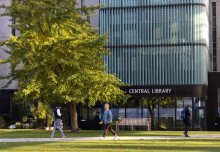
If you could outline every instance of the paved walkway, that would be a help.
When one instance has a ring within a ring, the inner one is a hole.
[[[0,139],[0,142],[43,142],[50,141],[48,142],[59,141],[96,141],[100,140],[100,137],[83,137],[81,138],[63,138],[65,139],[59,138],[27,138],[9,139]],[[214,134],[212,135],[192,135],[188,138],[187,138],[183,136],[152,136],[134,137],[119,137],[119,140],[151,140],[174,139],[197,139],[214,138],[220,138],[220,134]],[[113,140],[113,137],[107,137],[106,140]]]

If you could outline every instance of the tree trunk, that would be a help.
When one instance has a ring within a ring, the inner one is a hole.
[[[77,113],[76,106],[76,102],[71,102],[70,105],[70,110],[71,124],[72,132],[77,132],[75,133],[80,132],[80,130],[78,126]]]
[[[154,130],[157,128],[154,126],[156,126],[155,123],[155,113],[154,109],[148,108],[151,115],[151,125]]]

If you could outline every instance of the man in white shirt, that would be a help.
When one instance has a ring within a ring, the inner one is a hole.
[[[54,118],[54,123],[53,130],[51,136],[52,139],[54,136],[54,135],[56,128],[58,128],[62,136],[62,138],[65,138],[66,137],[63,133],[61,125],[61,115],[60,111],[61,107],[59,104],[54,110],[53,115],[55,119]]]

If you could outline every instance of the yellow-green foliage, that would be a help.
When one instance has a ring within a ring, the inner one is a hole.
[[[41,118],[41,119],[45,119],[46,117],[46,115],[52,116],[53,111],[52,110],[48,104],[44,104],[43,102],[38,102],[38,105],[37,106],[33,105],[31,106],[30,110],[35,120],[36,119]]]
[[[9,16],[17,23],[11,26],[16,29],[20,34],[12,37],[0,45],[5,45],[10,49],[6,51],[10,56],[0,63],[10,63],[10,74],[4,79],[9,79],[7,86],[14,80],[18,79],[18,90],[15,95],[17,99],[25,101],[39,101],[39,99],[44,99],[45,103],[60,102],[66,103],[69,102],[80,102],[84,103],[87,98],[90,105],[94,105],[98,100],[108,102],[112,102],[116,103],[127,98],[119,88],[124,85],[114,75],[106,73],[105,64],[103,60],[104,56],[109,55],[108,51],[104,47],[107,43],[106,39],[107,35],[99,36],[97,29],[91,28],[90,24],[90,13],[99,8],[99,6],[84,7],[80,9],[76,7],[77,3],[76,0],[13,0],[10,6],[5,7],[6,10],[4,15]],[[85,12],[88,19],[84,20],[81,11]]]

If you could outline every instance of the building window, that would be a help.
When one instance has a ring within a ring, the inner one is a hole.
[[[81,7],[82,9],[84,5],[86,5],[85,1],[81,1]],[[82,12],[83,18],[84,21],[86,18],[85,14],[86,13]]]
[[[213,71],[216,72],[217,71],[217,67],[216,56],[213,56]]]
[[[15,29],[12,29],[12,35],[15,36],[16,34],[16,33]],[[12,22],[12,25],[16,24],[15,23],[14,19]]]
[[[116,73],[118,78],[119,78],[124,82],[133,85],[172,85],[207,84],[207,78],[204,74],[204,70],[208,73],[211,62],[207,61],[212,59],[212,54],[207,51],[209,45],[200,41],[205,39],[209,44],[209,27],[207,26],[209,22],[209,18],[204,5],[192,5],[183,1],[153,0],[157,3],[148,3],[148,1],[144,0],[133,1],[135,3],[129,3],[132,1],[122,0],[120,4],[117,0],[100,0],[100,5],[104,5],[100,10],[100,34],[103,35],[107,32],[109,32],[109,42],[107,46],[112,55],[105,58],[106,66],[109,70],[108,73]],[[202,16],[203,20],[195,16]],[[200,34],[202,30],[205,34]],[[203,57],[200,57],[202,51]],[[196,10],[202,10],[197,12]]]
[[[217,71],[217,60],[216,45],[217,45],[216,42],[217,33],[216,30],[216,2],[213,2],[212,5],[212,11],[213,17],[212,15],[213,22],[212,26],[213,36],[213,44],[212,42],[213,46],[213,70],[214,72]]]
[[[213,16],[213,28],[216,28],[216,16]]]
[[[217,31],[216,33],[216,28],[213,28],[213,42],[216,42],[216,35]]]
[[[220,88],[218,88],[218,113],[220,113]]]
[[[216,56],[216,43],[213,43],[213,56]]]

